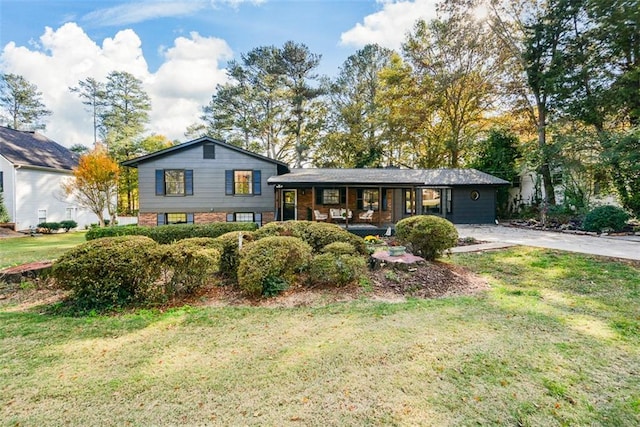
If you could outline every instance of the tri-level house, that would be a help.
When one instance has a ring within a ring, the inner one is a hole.
[[[507,181],[473,169],[444,169],[416,170],[392,168],[378,169],[290,169],[286,164],[242,149],[208,137],[204,137],[124,162],[123,166],[138,167],[139,191],[139,225],[159,225],[177,223],[204,223],[218,221],[248,221],[262,224],[276,220],[310,220],[334,222],[348,227],[358,223],[385,228],[405,217],[418,214],[438,215],[457,223],[493,223],[496,217],[496,188],[501,185],[510,185]]]
[[[59,222],[65,220],[75,220],[81,228],[98,222],[97,216],[89,210],[80,206],[71,198],[63,194],[61,185],[63,181],[71,177],[72,169],[78,165],[78,156],[63,146],[39,133],[30,131],[20,131],[0,126],[0,190],[3,194],[4,203],[16,230],[27,230],[43,222]]]
[[[138,168],[139,200],[139,225],[157,225],[187,223],[204,223],[220,221],[265,223],[275,220],[273,187],[269,187],[266,179],[289,171],[286,164],[242,149],[215,139],[203,137],[121,163],[125,166]]]

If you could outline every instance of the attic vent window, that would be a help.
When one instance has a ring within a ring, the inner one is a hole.
[[[206,159],[215,159],[215,145],[211,143],[205,143],[203,146],[203,158]]]

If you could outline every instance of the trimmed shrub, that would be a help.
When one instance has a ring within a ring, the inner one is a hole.
[[[355,255],[356,251],[355,247],[351,243],[343,242],[334,242],[325,246],[321,251],[323,253],[330,253],[336,255]]]
[[[190,239],[184,239],[172,244],[163,246],[163,255],[161,261],[165,274],[165,283],[164,292],[166,297],[170,298],[177,295],[188,295],[193,293],[204,286],[219,269],[220,261],[220,251],[218,242],[211,238],[194,238]]]
[[[129,235],[140,235],[149,237],[161,244],[166,244],[187,238],[202,237],[216,238],[226,233],[234,231],[252,231],[257,229],[256,223],[234,222],[217,222],[206,224],[188,224],[166,225],[154,227],[128,226],[124,226],[97,228],[93,228],[88,231],[86,237],[87,240],[104,237],[111,237]]]
[[[268,223],[256,232],[256,239],[260,239],[267,236],[289,236],[298,237],[311,246],[314,252],[318,253],[327,245],[334,242],[344,242],[352,244],[358,253],[367,254],[366,246],[363,239],[343,229],[335,224],[307,221],[288,221],[281,223]]]
[[[458,234],[454,225],[449,221],[443,218],[431,215],[419,215],[406,218],[400,221],[396,225],[396,237],[399,242],[406,245],[410,245],[411,250],[417,255],[421,256],[428,260],[433,260],[441,255],[445,250],[457,245]]]
[[[311,247],[300,239],[288,236],[270,236],[245,245],[240,254],[240,262],[238,268],[238,285],[247,294],[253,296],[264,294],[266,289],[275,281],[283,282],[289,285],[295,281],[295,275],[306,268],[311,258]]]
[[[330,252],[314,256],[309,267],[309,279],[312,284],[321,285],[327,285],[339,287],[344,286],[357,280],[364,274],[366,267],[366,261],[362,256],[354,255],[330,253]]]
[[[623,230],[630,217],[630,215],[621,208],[611,205],[604,205],[591,210],[586,216],[583,223],[583,230],[595,232],[611,231],[616,232]]]
[[[60,222],[60,228],[64,229],[65,232],[69,232],[70,230],[71,229],[76,228],[78,225],[76,221],[70,220],[65,220]]]
[[[42,222],[37,225],[38,231],[42,233],[49,234],[56,232],[61,228],[61,224],[58,222]]]
[[[239,262],[239,234],[242,234],[243,247],[246,244],[254,240],[254,232],[238,231],[226,233],[214,239],[220,251],[220,261],[219,266],[220,272],[230,279],[235,280],[237,277],[237,273]]]
[[[156,295],[155,283],[161,276],[159,245],[151,239],[143,236],[125,236],[92,240],[70,250],[60,257],[52,266],[52,276],[60,286],[72,291],[72,299],[77,307],[82,310],[113,308],[129,305],[133,303],[144,303],[152,301]]]

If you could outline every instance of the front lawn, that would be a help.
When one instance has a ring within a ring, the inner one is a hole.
[[[129,314],[73,318],[46,314],[42,307],[29,309],[0,301],[0,419],[3,425],[502,425],[639,425],[640,417],[640,267],[573,254],[527,248],[516,248],[505,251],[454,256],[451,262],[465,266],[489,279],[491,290],[476,296],[388,303],[365,298],[346,303],[293,307],[220,306],[216,301],[202,301],[203,306],[178,308],[163,312],[145,310]]]
[[[28,236],[5,238],[0,239],[0,269],[8,267],[37,261],[52,260],[58,257],[69,249],[85,241],[85,231],[77,232],[46,234],[35,237]]]

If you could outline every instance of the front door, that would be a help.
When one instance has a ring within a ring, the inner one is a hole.
[[[284,221],[297,219],[297,190],[282,190],[282,205],[283,219]]]

